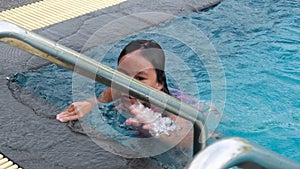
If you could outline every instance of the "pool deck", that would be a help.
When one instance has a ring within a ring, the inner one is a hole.
[[[42,59],[10,46],[6,44],[0,43],[0,61],[1,65],[0,78],[0,112],[1,116],[0,121],[0,151],[24,168],[32,169],[39,168],[49,169],[80,168],[137,168],[135,169],[146,168],[152,169],[160,167],[154,166],[146,159],[128,159],[109,153],[98,146],[86,136],[71,131],[66,123],[61,123],[55,119],[55,115],[61,111],[47,103],[40,98],[32,98],[33,96],[25,91],[16,90],[12,85],[10,90],[7,84],[6,77],[12,76],[14,73],[32,70],[50,63]],[[151,1],[141,0],[130,0],[115,6],[107,8],[56,24],[33,31],[39,34],[72,49],[80,52],[86,42],[93,33],[106,24],[118,18],[142,12],[161,12],[177,16],[192,11],[205,9],[214,5],[220,2],[220,0],[206,0],[198,1],[188,0],[184,1],[176,0],[155,0]],[[5,0],[0,2],[0,11],[25,4],[30,3],[35,1],[9,1]],[[158,18],[153,25],[165,21]]]

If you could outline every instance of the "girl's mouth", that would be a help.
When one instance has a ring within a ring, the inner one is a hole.
[[[124,105],[128,105],[129,106],[134,104],[138,102],[139,103],[143,104],[145,107],[149,107],[151,106],[150,103],[144,102],[133,97],[132,96],[123,94],[122,96],[121,94],[121,99]]]
[[[127,95],[121,95],[121,98],[122,100],[130,103],[133,104],[137,101],[136,100],[134,97]]]

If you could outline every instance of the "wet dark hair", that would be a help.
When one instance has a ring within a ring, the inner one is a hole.
[[[137,50],[141,50],[142,56],[146,58],[153,66],[155,69],[157,76],[157,82],[163,86],[164,87],[160,90],[170,95],[170,93],[167,85],[165,71],[164,72],[165,66],[165,56],[163,51],[160,45],[154,41],[152,40],[135,40],[124,46],[126,47],[122,50],[118,59],[118,64],[124,55],[128,54]]]

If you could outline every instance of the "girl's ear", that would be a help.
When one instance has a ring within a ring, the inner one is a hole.
[[[162,84],[157,82],[156,87],[156,89],[161,90],[163,89],[163,85]]]

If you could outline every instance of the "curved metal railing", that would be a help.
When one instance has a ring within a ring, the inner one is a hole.
[[[187,169],[224,169],[239,165],[243,163],[243,164],[251,162],[256,165],[255,169],[259,168],[274,169],[300,169],[300,164],[290,160],[273,152],[263,148],[257,145],[252,144],[246,140],[241,138],[227,138],[229,139],[224,139],[214,143],[196,155],[191,163]]]
[[[33,54],[63,67],[85,76],[103,84],[110,86],[112,82],[115,89],[125,92],[129,92],[132,96],[145,101],[149,101],[156,106],[164,109],[169,112],[195,122],[194,129],[194,133],[196,137],[194,137],[194,154],[205,147],[206,135],[205,121],[203,114],[196,109],[160,91],[150,87],[121,73],[86,56],[68,48],[56,43],[56,42],[49,40],[33,32],[26,30],[6,21],[0,21],[0,41],[4,42]]]
[[[4,42],[33,54],[78,73],[104,84],[108,86],[113,82],[117,89],[123,91],[128,92],[138,99],[150,101],[157,106],[165,109],[170,112],[180,116],[189,120],[196,120],[196,132],[200,137],[200,130],[201,132],[201,138],[195,137],[194,146],[194,153],[205,147],[205,141],[206,139],[203,115],[194,108],[164,93],[147,86],[140,82],[132,79],[125,75],[79,53],[40,36],[32,32],[28,31],[8,22],[0,21],[0,41]],[[284,168],[295,169],[300,169],[300,164],[290,160],[275,153],[258,146],[250,143],[246,140],[239,138],[231,138],[219,141],[208,147],[196,155],[192,162],[188,165],[188,169],[222,169],[231,167],[246,162],[252,162],[262,167],[270,169],[280,169]]]

